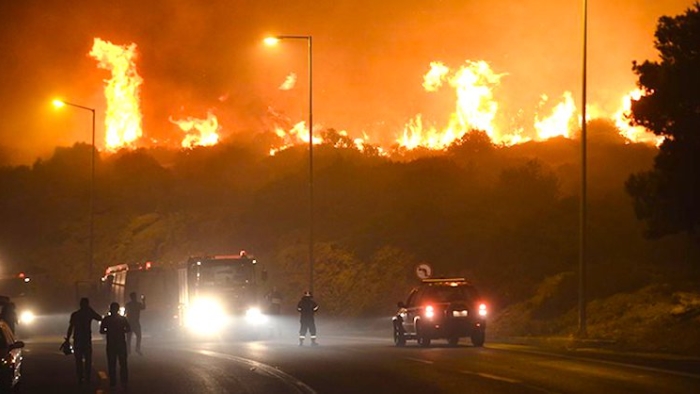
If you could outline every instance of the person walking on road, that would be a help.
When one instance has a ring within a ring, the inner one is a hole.
[[[136,335],[136,340],[135,349],[137,354],[142,355],[141,349],[142,335],[142,331],[140,321],[140,315],[141,311],[146,309],[146,302],[144,294],[141,297],[141,302],[138,301],[136,292],[130,292],[130,301],[125,306],[125,315],[132,330],[127,335],[127,353],[130,354],[131,350],[132,336]]]
[[[92,374],[92,346],[91,325],[93,320],[101,321],[102,317],[90,307],[89,298],[80,298],[80,308],[71,314],[69,325],[65,339],[69,341],[73,335],[73,350],[75,359],[77,378],[79,383],[85,381],[90,382]]]
[[[315,315],[319,308],[318,304],[314,301],[311,292],[306,291],[296,307],[300,314],[299,346],[303,346],[307,331],[310,333],[311,343],[312,347],[318,345],[316,341],[316,330],[314,314]]]
[[[117,378],[116,367],[119,362],[119,376],[122,385],[126,386],[128,379],[127,352],[126,334],[131,331],[128,320],[123,316],[119,315],[120,304],[114,301],[110,305],[110,314],[103,319],[100,328],[100,334],[106,334],[106,348],[110,386],[116,386]]]

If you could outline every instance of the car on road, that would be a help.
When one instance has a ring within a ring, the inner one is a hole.
[[[10,328],[4,321],[0,321],[0,392],[5,393],[16,390],[20,382],[22,357],[22,350],[24,343],[16,339]]]
[[[424,279],[421,284],[412,290],[408,296],[407,301],[398,303],[398,311],[392,319],[393,323],[393,335],[396,346],[404,346],[407,340],[417,340],[419,345],[426,347],[430,345],[433,339],[446,339],[449,345],[456,346],[462,337],[469,337],[473,345],[477,347],[483,346],[485,338],[487,308],[473,285],[464,278],[445,278],[443,279]]]

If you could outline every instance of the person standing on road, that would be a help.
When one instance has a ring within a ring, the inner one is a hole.
[[[296,307],[300,314],[299,346],[303,346],[307,331],[310,333],[311,343],[313,347],[319,344],[316,341],[316,329],[314,316],[319,307],[317,303],[313,299],[312,292],[306,291]]]
[[[117,376],[116,370],[117,366],[117,360],[119,363],[119,374],[121,383],[125,386],[128,381],[127,350],[126,334],[131,331],[128,320],[123,316],[119,315],[120,304],[113,301],[110,305],[110,314],[104,318],[100,326],[100,334],[106,334],[106,348],[110,386],[116,386]]]
[[[136,335],[136,342],[135,349],[137,354],[142,355],[141,349],[142,335],[142,331],[140,321],[140,315],[141,311],[146,309],[145,295],[141,295],[141,302],[138,301],[136,292],[130,292],[130,301],[125,306],[125,315],[132,330],[127,335],[127,353],[131,354],[131,348],[132,336]]]
[[[91,382],[92,370],[92,348],[91,325],[93,320],[101,321],[102,317],[90,307],[88,298],[80,298],[80,308],[71,314],[69,325],[65,339],[69,341],[73,335],[73,346],[78,382],[82,383],[84,379],[88,382]]]
[[[271,290],[270,290],[265,297],[267,301],[268,305],[268,313],[271,315],[280,315],[281,311],[282,295],[278,290],[276,286],[273,286]]]

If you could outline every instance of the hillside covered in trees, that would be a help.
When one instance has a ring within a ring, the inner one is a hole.
[[[446,151],[396,151],[381,156],[377,150],[360,151],[329,129],[322,144],[314,149],[315,294],[328,314],[349,317],[388,315],[416,281],[413,268],[422,261],[432,264],[438,276],[465,276],[477,284],[496,312],[533,296],[544,283],[562,275],[574,276],[578,265],[580,146],[578,140],[556,139],[507,147],[492,145],[485,133],[470,132]],[[303,145],[269,155],[263,134],[256,140],[244,142],[228,141],[214,147],[175,151],[153,149],[101,154],[96,164],[94,219],[95,249],[95,276],[113,264],[153,261],[158,264],[179,264],[191,254],[252,252],[271,274],[269,284],[279,286],[291,303],[308,283],[308,152]],[[7,167],[0,169],[0,252],[3,274],[20,271],[51,278],[43,288],[57,302],[72,303],[70,288],[78,280],[88,280],[89,255],[90,145],[79,144],[68,148],[57,148],[50,158],[36,161],[32,166]],[[630,174],[650,168],[657,150],[653,145],[625,144],[611,124],[595,121],[589,125],[589,232],[588,293],[591,301],[661,282],[681,287],[698,280],[698,248],[690,238],[681,235],[647,241],[623,185]],[[576,307],[576,279],[572,279],[551,313],[563,313]]]

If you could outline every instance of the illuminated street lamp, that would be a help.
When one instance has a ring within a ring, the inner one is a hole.
[[[578,318],[579,322],[578,335],[583,338],[587,337],[586,320],[586,296],[585,291],[586,261],[587,255],[586,251],[587,245],[587,170],[587,127],[586,123],[587,81],[587,0],[583,0],[583,54],[582,58],[583,62],[582,71],[582,118],[581,141],[581,187],[580,210],[580,234],[579,257],[579,299],[578,306],[579,314]]]
[[[57,109],[66,106],[70,106],[89,111],[92,113],[92,123],[91,146],[91,172],[89,208],[89,269],[88,271],[89,275],[88,279],[92,279],[94,254],[94,200],[95,178],[95,115],[96,109],[56,99],[52,103]]]
[[[281,35],[279,36],[268,37],[264,39],[264,43],[268,45],[276,45],[280,40],[291,39],[306,40],[308,44],[308,85],[309,89],[308,94],[309,99],[308,130],[308,136],[309,140],[308,144],[309,154],[309,291],[313,292],[314,284],[314,263],[313,252],[314,248],[313,237],[314,222],[313,215],[313,198],[314,194],[313,187],[313,95],[312,64],[312,35]]]

